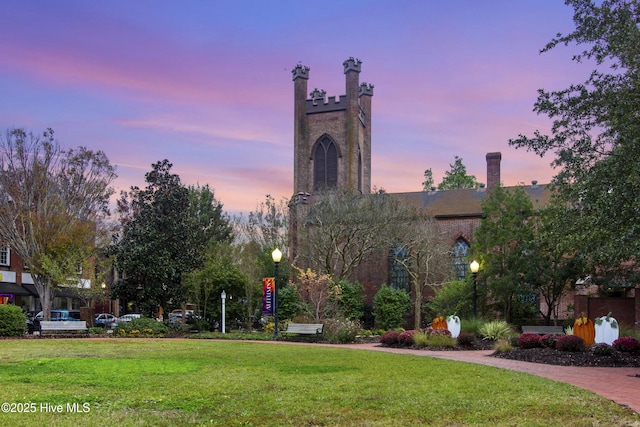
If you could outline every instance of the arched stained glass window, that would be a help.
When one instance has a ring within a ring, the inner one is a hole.
[[[398,245],[390,250],[389,255],[389,279],[388,277],[389,286],[394,289],[401,289],[410,292],[410,284],[409,275],[407,269],[409,260],[408,257],[408,251],[406,246]]]
[[[337,185],[338,177],[338,151],[335,142],[329,137],[324,135],[317,144],[313,155],[314,163],[314,189],[317,190],[334,187]]]
[[[467,264],[467,257],[470,247],[469,243],[462,237],[457,239],[454,245],[452,252],[453,258],[454,270],[458,279],[464,278],[469,268]]]

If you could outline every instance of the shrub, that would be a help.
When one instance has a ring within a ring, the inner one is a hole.
[[[416,332],[413,336],[413,344],[418,347],[424,347],[428,346],[427,333],[424,331],[416,331]]]
[[[535,333],[527,332],[528,333],[523,333],[518,336],[517,343],[520,348],[527,349],[541,347],[541,336]]]
[[[19,336],[25,333],[24,332],[26,327],[26,316],[20,307],[8,304],[0,304],[0,336]]]
[[[172,322],[174,323],[165,324],[168,330],[168,334],[174,336],[180,336],[185,334],[189,332],[191,326],[187,324],[180,322]],[[272,332],[273,334],[273,329]]]
[[[427,310],[427,318],[433,317],[438,313],[456,313],[462,316],[467,316],[471,315],[471,301],[472,292],[471,290],[472,282],[463,280],[458,280],[447,283],[435,292],[435,297],[426,304]]]
[[[566,335],[558,338],[558,340],[556,344],[556,348],[561,351],[566,351],[577,352],[583,350],[585,345],[584,340],[580,337],[573,335]]]
[[[324,339],[330,342],[335,342],[343,344],[355,342],[356,338],[360,334],[361,328],[359,322],[348,319],[327,319],[324,323]]]
[[[498,339],[494,345],[494,351],[498,353],[506,353],[511,351],[513,347],[511,341],[511,339],[505,338],[500,338],[502,339]]]
[[[107,333],[107,332],[104,327],[93,327],[89,328],[89,333],[95,335],[103,335]]]
[[[503,338],[509,338],[513,335],[513,331],[508,323],[504,321],[493,321],[484,324],[480,329],[479,332],[483,337],[484,339],[491,340],[497,340]]]
[[[387,345],[393,345],[398,344],[399,340],[399,335],[401,334],[396,331],[387,331],[382,335],[380,339],[380,343]]]
[[[387,330],[403,326],[405,322],[405,314],[409,312],[411,302],[408,293],[403,290],[397,290],[385,285],[383,285],[374,297],[374,317],[377,326]]]
[[[605,343],[599,343],[592,346],[592,347],[594,355],[599,356],[610,356],[614,353],[614,348],[611,346]]]
[[[456,343],[457,342],[455,338],[451,337],[450,332],[449,334],[439,333],[435,333],[427,336],[427,345],[431,347],[443,347],[450,348],[455,347]]]
[[[410,346],[414,344],[413,337],[414,339],[414,335],[416,335],[417,331],[413,330],[408,330],[399,334],[398,339],[398,343],[402,345]]]
[[[129,322],[118,323],[114,329],[114,332],[120,335],[122,330],[127,334],[133,335],[140,334],[140,330],[151,330],[154,335],[169,333],[169,328],[163,323],[151,318],[142,317],[138,319],[134,319]]]
[[[546,334],[540,337],[540,344],[542,347],[549,348],[556,348],[557,341],[558,339],[558,335],[552,334]]]
[[[461,320],[461,332],[467,332],[472,333],[476,336],[480,335],[480,329],[485,323],[482,319],[473,317],[472,318]]]
[[[466,347],[471,347],[473,344],[475,340],[475,334],[468,332],[461,332],[458,336],[457,338],[457,342],[459,346]]]
[[[629,336],[625,336],[617,339],[612,343],[613,348],[619,351],[626,352],[631,352],[640,350],[640,341],[634,338]]]
[[[364,317],[364,287],[359,283],[353,283],[346,281],[340,281],[335,287],[341,291],[333,293],[332,298],[336,300],[336,304],[340,314],[348,319],[359,321]]]

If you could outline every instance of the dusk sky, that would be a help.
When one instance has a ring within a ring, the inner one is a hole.
[[[113,185],[118,192],[133,185],[144,186],[144,175],[155,162],[167,158],[185,184],[208,184],[230,214],[254,210],[268,193],[280,200],[293,194],[293,84],[290,72],[298,63],[310,67],[309,91],[319,87],[332,96],[346,93],[342,62],[351,56],[362,60],[361,82],[374,84],[372,123],[372,185],[390,192],[420,191],[424,170],[431,167],[437,184],[457,155],[480,182],[486,182],[486,152],[502,151],[502,184],[530,183],[533,179],[546,184],[555,173],[549,165],[552,159],[509,147],[508,140],[537,129],[548,130],[550,121],[532,112],[538,89],[561,89],[584,80],[591,67],[570,61],[576,47],[559,47],[546,54],[538,53],[558,32],[567,33],[573,30],[572,9],[559,0],[331,1],[230,0],[226,1],[37,1],[3,1],[0,24],[0,132],[17,126],[36,133],[52,127],[61,145],[70,148],[81,146],[103,150],[117,167],[119,177]]]

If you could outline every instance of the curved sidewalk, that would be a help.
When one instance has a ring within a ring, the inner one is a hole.
[[[383,347],[376,343],[371,344],[360,344],[342,345],[341,347],[348,348],[432,357],[491,366],[536,375],[591,391],[606,398],[640,413],[640,368],[609,368],[562,366],[542,364],[491,357],[489,355],[494,351],[441,351],[419,350]]]

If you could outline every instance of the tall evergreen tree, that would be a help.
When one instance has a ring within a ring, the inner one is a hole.
[[[554,120],[550,135],[536,131],[532,137],[521,135],[509,143],[514,146],[528,148],[541,156],[549,152],[555,153],[554,166],[560,169],[553,181],[563,202],[572,206],[579,212],[570,228],[565,230],[567,238],[586,249],[592,272],[624,268],[637,271],[640,248],[640,227],[638,222],[640,198],[640,101],[640,3],[636,0],[566,0],[574,9],[575,30],[567,35],[558,34],[541,52],[547,52],[559,45],[574,44],[585,48],[572,58],[578,63],[594,63],[594,69],[586,81],[559,91],[540,90],[533,110]]]
[[[524,190],[519,187],[513,189],[497,186],[482,203],[483,220],[475,233],[474,251],[481,261],[482,269],[481,277],[486,284],[487,301],[493,301],[494,309],[502,313],[505,321],[513,321],[522,315],[523,309],[533,309],[533,304],[527,304],[525,297],[532,295],[535,291],[527,280],[527,249],[534,236],[534,229],[531,219],[533,215],[533,204]]]
[[[464,189],[465,188],[477,188],[479,185],[474,175],[468,175],[466,169],[466,168],[462,162],[462,158],[455,156],[454,164],[450,164],[450,170],[446,172],[441,183],[438,186],[438,190]]]
[[[163,311],[168,305],[177,306],[186,300],[187,294],[182,285],[182,274],[202,266],[206,247],[211,239],[230,240],[231,230],[221,210],[222,205],[217,202],[208,187],[188,189],[182,184],[178,175],[171,173],[172,164],[166,159],[152,165],[152,170],[145,175],[147,186],[144,190],[133,186],[130,191],[121,195],[118,205],[122,226],[121,237],[112,248],[116,266],[125,275],[114,287],[114,296],[137,303],[141,311],[150,316]]]

